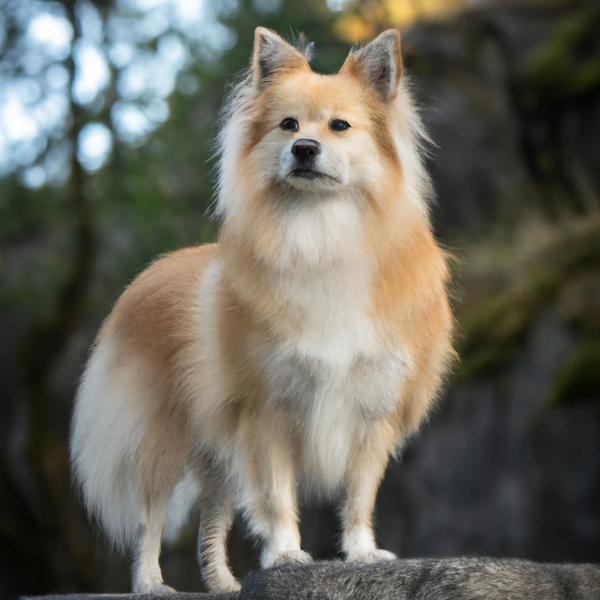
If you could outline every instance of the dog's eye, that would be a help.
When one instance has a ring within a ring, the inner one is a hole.
[[[334,131],[343,131],[348,129],[352,126],[346,121],[341,119],[335,119],[330,122],[330,128]]]
[[[280,124],[280,128],[287,131],[298,131],[299,127],[298,121],[296,119],[292,118],[286,118],[282,120]]]

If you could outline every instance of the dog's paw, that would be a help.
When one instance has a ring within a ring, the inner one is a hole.
[[[348,562],[354,562],[371,563],[394,560],[397,558],[395,554],[389,551],[383,549],[373,548],[375,549],[366,550],[354,553],[352,552],[347,553],[346,560]]]
[[[151,580],[146,580],[148,581],[137,582],[134,584],[132,592],[135,594],[142,594],[165,595],[175,593],[176,591],[175,589],[159,581]]]
[[[231,577],[228,581],[223,581],[216,585],[209,586],[210,591],[213,593],[223,594],[230,593],[235,593],[240,592],[241,586],[239,582],[235,578]]]
[[[313,561],[312,557],[306,552],[302,550],[293,550],[284,552],[274,557],[269,566],[279,566],[287,564],[305,564],[309,563]]]
[[[212,559],[209,563],[201,559],[201,573],[205,584],[211,593],[216,594],[232,593],[240,591],[241,585],[233,575],[228,566],[226,561]]]

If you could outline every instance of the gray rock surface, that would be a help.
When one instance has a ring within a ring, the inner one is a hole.
[[[251,573],[245,578],[239,595],[218,595],[187,593],[179,593],[172,595],[90,595],[46,596],[44,600],[94,600],[98,599],[125,600],[137,598],[180,600],[235,600],[285,600],[289,598],[311,600],[321,599],[334,600],[370,600],[375,598],[386,600],[600,600],[600,566],[587,564],[573,565],[544,564],[518,560],[479,558],[454,558],[450,559],[411,559],[367,565],[360,565],[338,561],[314,563],[310,565],[286,566]]]

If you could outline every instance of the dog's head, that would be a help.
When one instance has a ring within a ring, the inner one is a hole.
[[[365,207],[375,206],[379,216],[386,220],[399,213],[398,206],[426,207],[428,181],[418,149],[423,136],[419,120],[402,79],[402,67],[399,32],[387,30],[361,49],[352,51],[336,75],[322,75],[310,69],[308,52],[293,47],[272,31],[259,26],[256,30],[251,67],[246,78],[233,91],[220,138],[221,152],[219,187],[219,211],[230,222],[235,221],[248,231],[250,223],[260,224],[250,229],[280,233],[263,234],[264,239],[285,239],[290,247],[300,239],[304,255],[308,247],[315,246],[315,257],[326,255],[334,238],[340,249],[352,230],[358,238]]]
[[[360,50],[351,52],[338,73],[331,75],[319,74],[310,69],[308,52],[298,50],[272,31],[259,26],[256,30],[250,76],[243,85],[229,116],[237,121],[222,138],[223,145],[233,144],[238,150],[236,158],[248,164],[262,183],[291,191],[324,193],[357,187],[370,188],[379,177],[382,169],[390,163],[399,163],[389,121],[391,106],[398,93],[402,69],[399,32],[389,29]]]
[[[350,54],[337,75],[321,75],[312,71],[305,55],[267,29],[257,28],[252,66],[253,85],[255,90],[255,110],[250,150],[257,170],[273,183],[305,192],[326,192],[369,183],[380,164],[394,158],[390,131],[386,118],[387,107],[397,94],[401,72],[400,39],[398,32],[393,30],[384,33],[360,51]]]

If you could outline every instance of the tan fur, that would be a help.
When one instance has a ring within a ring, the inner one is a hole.
[[[99,336],[112,335],[117,342],[118,360],[125,364],[132,355],[141,358],[152,377],[152,386],[161,391],[155,396],[142,399],[150,416],[151,425],[146,430],[140,453],[145,484],[144,495],[148,500],[159,490],[172,487],[177,480],[194,443],[195,432],[190,428],[189,409],[177,391],[179,362],[190,346],[189,307],[193,304],[198,279],[217,251],[215,244],[175,252],[154,262],[126,289],[116,304]]]
[[[400,114],[396,95],[402,69],[397,32],[379,40],[374,52],[351,54],[337,77],[315,74],[303,57],[272,32],[257,29],[252,71],[235,103],[231,120],[235,127],[224,130],[221,193],[223,221],[218,243],[177,251],[156,261],[126,289],[100,332],[97,347],[114,347],[113,370],[135,366],[151,393],[122,398],[123,408],[135,416],[141,435],[132,450],[143,510],[134,583],[136,591],[162,591],[157,542],[167,496],[188,468],[201,480],[201,552],[210,589],[228,591],[238,587],[226,565],[225,542],[234,510],[243,510],[252,532],[264,540],[262,564],[310,560],[300,549],[296,502],[298,485],[330,494],[344,487],[342,547],[350,560],[380,560],[394,556],[376,548],[371,520],[377,490],[390,455],[418,428],[432,406],[454,353],[451,346],[452,318],[447,298],[448,271],[445,254],[434,241],[423,196],[427,181],[419,161],[410,114]],[[277,178],[262,175],[270,148],[283,148],[291,134],[279,131],[279,122],[291,113],[324,148],[347,154],[350,183],[343,195],[327,190],[313,196],[292,192]],[[348,330],[333,323],[332,336],[340,336],[341,357],[309,340],[320,335],[319,310],[303,297],[314,285],[315,300],[335,317],[336,305],[318,286],[332,286],[333,294],[352,274],[356,263],[356,283],[340,301],[340,311],[348,309]],[[370,376],[385,396],[392,388],[393,404],[370,405]],[[319,437],[319,418],[335,436],[338,418],[340,440],[327,449],[327,439]],[[338,399],[332,388],[348,394],[347,377],[368,395]],[[329,125],[332,118],[343,118],[352,124],[349,131],[334,132]],[[383,74],[365,72],[380,60],[395,61]],[[238,129],[242,129],[236,154],[227,154]],[[75,417],[75,438],[84,415],[83,407]],[[336,241],[338,223],[350,236]],[[315,211],[315,221],[301,221],[310,209]],[[85,463],[81,461],[79,477],[85,483]],[[228,176],[230,163],[235,165],[235,178]],[[417,185],[408,169],[417,169]],[[397,79],[380,81],[389,72]],[[299,236],[295,248],[288,236]],[[341,452],[329,465],[329,454]]]

